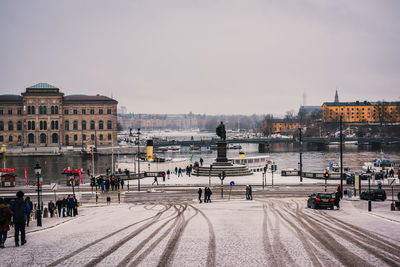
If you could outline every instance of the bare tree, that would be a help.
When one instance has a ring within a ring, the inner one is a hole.
[[[263,122],[263,131],[264,135],[268,135],[272,133],[273,131],[273,115],[271,114],[267,114],[264,119]]]

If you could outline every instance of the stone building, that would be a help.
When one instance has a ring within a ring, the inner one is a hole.
[[[117,101],[108,97],[99,95],[94,96],[82,95],[74,95],[66,96],[57,88],[46,83],[40,83],[33,86],[26,88],[26,91],[20,95],[0,95],[0,144],[26,146],[66,146],[107,145],[117,142]]]

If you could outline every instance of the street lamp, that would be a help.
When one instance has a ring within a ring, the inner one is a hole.
[[[37,184],[38,200],[36,212],[37,222],[37,226],[42,226],[41,213],[41,207],[40,203],[41,201],[40,192],[41,192],[40,188],[40,184],[41,168],[39,164],[40,163],[36,163],[36,166],[34,167],[36,178],[37,176]]]
[[[75,178],[73,174],[71,178],[71,172],[72,172],[69,166],[68,168],[68,174],[70,183],[72,187],[73,196],[74,194],[75,196],[74,190],[74,188]]]
[[[140,144],[140,137],[141,131],[140,133],[140,128],[138,128],[137,137],[138,135],[138,147],[137,151],[138,167],[138,190],[140,193],[140,161],[139,154],[140,146],[139,148]]]

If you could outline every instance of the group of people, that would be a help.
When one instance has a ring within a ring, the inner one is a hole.
[[[250,185],[246,185],[246,199],[248,200],[252,200],[252,186]]]
[[[210,188],[209,187],[205,187],[204,190],[204,203],[209,203],[211,202],[211,198],[210,198],[212,194],[212,192]],[[198,195],[199,203],[203,203],[202,198],[203,191],[200,187],[198,190]]]
[[[92,190],[97,184],[98,188],[99,186],[104,194],[105,190],[107,193],[110,189],[113,191],[118,189],[121,188],[123,189],[124,185],[124,180],[119,178],[111,177],[105,178],[105,179],[102,177],[100,177],[96,179],[95,178],[91,178],[91,184]]]

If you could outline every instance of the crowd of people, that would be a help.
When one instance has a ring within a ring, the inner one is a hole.
[[[96,178],[96,179],[92,177],[91,180],[91,185],[92,189],[96,186],[101,189],[103,193],[112,190],[110,191],[115,191],[119,189],[119,188],[123,189],[124,187],[124,180],[119,178],[120,177],[116,178],[112,176],[108,177],[100,177]]]
[[[0,248],[4,248],[10,226],[14,228],[14,234],[15,246],[24,245],[26,242],[25,227],[29,227],[29,223],[34,215],[34,210],[35,208],[29,196],[23,198],[24,194],[21,190],[16,193],[16,199],[11,201],[10,203],[6,203],[5,199],[0,198]],[[62,199],[60,198],[54,203],[51,199],[46,208],[43,209],[43,217],[57,217],[55,216],[61,217],[74,216],[78,215],[78,201],[74,195],[67,195]]]
[[[211,203],[211,198],[212,192],[210,188],[209,187],[205,187],[204,189],[204,203]],[[199,203],[202,203],[203,202],[202,199],[203,191],[200,187],[198,190],[198,197]]]

